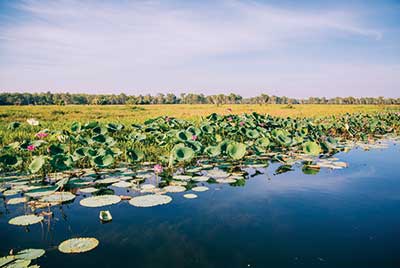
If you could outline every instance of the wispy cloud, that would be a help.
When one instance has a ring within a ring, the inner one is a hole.
[[[310,12],[280,8],[255,2],[227,1],[203,4],[156,1],[66,1],[62,0],[48,1],[19,1],[14,7],[24,14],[25,19],[0,28],[0,53],[4,56],[0,66],[0,78],[4,79],[0,86],[4,88],[20,85],[24,87],[35,86],[66,88],[74,86],[80,88],[89,87],[117,87],[122,86],[126,88],[146,87],[146,78],[151,86],[158,76],[165,80],[164,71],[175,70],[177,76],[170,79],[176,81],[180,79],[178,70],[193,70],[191,79],[196,79],[198,68],[209,59],[235,58],[250,53],[259,53],[273,57],[275,50],[291,46],[300,40],[331,38],[340,35],[370,39],[375,42],[383,37],[381,32],[363,25],[357,15],[352,12],[344,10]],[[25,77],[25,84],[20,79],[14,81],[8,75],[17,71]],[[190,88],[197,83],[188,84],[183,86]],[[180,83],[168,83],[175,86]]]

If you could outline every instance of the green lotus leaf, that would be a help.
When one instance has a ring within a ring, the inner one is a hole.
[[[266,137],[262,137],[264,138],[260,138],[256,140],[256,144],[261,147],[266,148],[270,145],[270,140]]]
[[[8,129],[10,130],[14,130],[18,128],[21,124],[20,122],[12,122],[8,125]]]
[[[187,141],[192,139],[193,134],[191,132],[183,130],[182,130],[178,132],[177,131],[176,136],[177,138],[182,141]]]
[[[108,140],[105,138],[107,138],[106,136],[102,134],[99,134],[94,136],[93,135],[92,140],[99,143],[104,143]]]
[[[193,149],[183,146],[178,146],[173,149],[172,154],[174,159],[180,162],[187,162],[191,160],[194,156],[195,153],[194,153]]]
[[[279,134],[276,138],[277,141],[282,145],[288,147],[292,144],[292,139],[284,134]]]
[[[72,157],[69,155],[65,155],[57,154],[50,159],[50,163],[52,167],[56,170],[61,171],[67,170],[72,168],[74,163]]]
[[[85,129],[92,129],[98,126],[100,124],[96,121],[93,121],[86,123],[84,126]]]
[[[64,154],[65,152],[65,145],[61,144],[53,144],[49,146],[48,151],[52,156],[60,154]]]
[[[200,153],[202,151],[203,147],[201,143],[197,141],[187,141],[186,144],[187,146],[195,151],[195,153]]]
[[[77,122],[73,122],[71,126],[71,131],[76,133],[81,131],[82,125],[81,127],[81,123]]]
[[[79,147],[81,148],[77,148],[74,152],[73,157],[74,155],[74,159],[79,160],[87,156],[88,152],[88,148],[84,147]]]
[[[109,123],[108,125],[107,123],[107,130],[112,133],[122,130],[124,127],[124,125],[120,124]]]
[[[35,156],[29,166],[29,171],[34,174],[35,173],[39,172],[41,170],[45,163],[47,158],[45,156],[39,155],[41,156]]]
[[[260,135],[258,131],[250,129],[246,129],[246,132],[245,133],[248,138],[253,139],[257,139]]]
[[[199,128],[193,126],[189,126],[191,127],[187,128],[187,131],[191,133],[193,137],[193,135],[199,136],[200,135],[201,135],[202,132],[201,131]]]
[[[212,134],[214,132],[214,128],[211,126],[207,124],[203,125],[200,127],[201,131],[205,134]]]
[[[130,160],[134,162],[138,162],[142,160],[143,160],[144,156],[144,153],[141,151],[137,149],[129,149],[127,152],[127,154]]]
[[[231,142],[232,141],[226,140],[223,141],[219,143],[221,144],[217,145],[220,147],[221,154],[222,152],[223,154],[226,153],[226,150],[228,146]]]
[[[93,163],[98,167],[103,168],[111,166],[114,162],[115,161],[114,157],[110,154],[102,154],[97,156],[93,159]]]
[[[303,152],[307,154],[317,156],[319,155],[321,151],[321,147],[315,142],[310,141],[303,144]]]
[[[213,157],[219,156],[221,154],[221,150],[220,146],[210,146],[205,149],[205,152],[208,156]]]
[[[0,164],[1,162],[4,166],[11,167],[15,167],[21,164],[22,162],[22,158],[18,156],[9,154],[4,155],[0,156]]]
[[[242,158],[243,158],[246,153],[246,145],[242,143],[232,142],[227,147],[226,151],[227,155],[233,159],[238,160]]]

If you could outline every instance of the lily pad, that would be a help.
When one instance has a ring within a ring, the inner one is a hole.
[[[41,198],[39,201],[44,202],[61,202],[61,203],[70,201],[74,199],[75,197],[75,195],[69,192],[56,192],[52,194]]]
[[[124,181],[118,181],[120,182],[113,183],[112,186],[122,188],[127,188],[132,186],[132,183]]]
[[[83,199],[80,201],[80,205],[87,207],[99,207],[111,205],[119,203],[121,200],[122,199],[118,196],[114,195],[101,195],[99,196],[94,196]]]
[[[29,215],[18,216],[13,218],[9,220],[9,224],[14,225],[22,226],[26,226],[39,223],[40,222],[44,219],[43,218],[42,216],[37,216],[33,214],[29,214]]]
[[[24,203],[28,200],[24,197],[19,197],[21,198],[13,198],[9,199],[6,203],[8,204],[6,205],[14,205],[22,203]]]
[[[189,199],[194,199],[198,197],[196,194],[192,194],[188,193],[190,194],[184,194],[183,197]]]
[[[167,204],[171,202],[172,198],[169,196],[165,195],[151,194],[152,195],[148,195],[138,196],[133,198],[128,202],[132,205],[138,207],[150,207]]]
[[[198,187],[194,187],[190,190],[197,192],[201,192],[208,191],[209,189],[208,187],[204,186],[196,186]]]
[[[24,268],[28,267],[31,262],[31,260],[25,260],[19,259],[15,261],[14,261],[11,263],[5,266],[4,268]]]
[[[45,250],[41,249],[26,249],[18,252],[15,257],[18,259],[29,260],[33,260],[39,258],[45,254]]]
[[[168,192],[174,193],[183,192],[187,189],[186,188],[182,186],[176,186],[170,185],[163,188],[163,189]]]
[[[209,180],[211,178],[207,176],[198,176],[191,178],[195,181],[200,182],[205,182]]]
[[[106,179],[102,179],[95,181],[95,183],[102,184],[111,184],[116,183],[120,181],[120,179],[116,178],[104,178]]]
[[[173,176],[173,179],[176,180],[188,181],[192,179],[192,176],[186,175],[177,175]]]
[[[99,242],[97,239],[93,238],[73,238],[62,242],[58,247],[59,251],[63,253],[69,253],[67,254],[76,253],[81,253],[86,252],[92,250],[98,246]]]
[[[92,187],[86,187],[88,188],[83,188],[79,189],[80,192],[85,193],[93,193],[99,191],[99,189]]]

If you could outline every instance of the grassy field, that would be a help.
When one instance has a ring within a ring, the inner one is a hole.
[[[234,114],[250,113],[254,111],[260,113],[266,113],[275,116],[290,117],[316,117],[342,114],[346,113],[388,111],[400,111],[400,106],[355,105],[293,105],[291,109],[288,105],[222,105],[218,106],[205,104],[201,105],[181,105],[144,105],[140,106],[130,105],[111,105],[103,106],[91,105],[51,106],[0,106],[0,125],[4,125],[14,121],[24,122],[29,118],[35,118],[40,121],[43,127],[51,126],[56,127],[61,127],[74,121],[86,122],[92,120],[107,122],[136,123],[140,123],[147,119],[159,116],[168,116],[197,121],[203,116],[207,116],[211,113],[227,114],[229,107]]]

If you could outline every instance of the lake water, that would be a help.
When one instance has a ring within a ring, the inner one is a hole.
[[[4,206],[4,200],[0,200],[0,254],[5,256],[10,249],[41,248],[46,249],[46,254],[36,262],[43,267],[190,267],[353,267],[400,267],[400,146],[391,144],[388,149],[365,151],[358,149],[336,155],[340,160],[349,163],[349,167],[341,170],[322,169],[317,175],[304,175],[300,169],[274,176],[273,172],[278,165],[272,164],[266,169],[261,169],[264,173],[248,179],[244,187],[233,187],[229,185],[212,184],[207,192],[196,193],[199,198],[191,200],[182,197],[183,193],[168,193],[174,200],[167,205],[149,208],[136,208],[124,201],[116,205],[100,208],[89,208],[80,206],[79,201],[83,196],[77,197],[74,203],[52,208],[54,216],[50,224],[34,224],[27,229],[7,224],[10,218],[24,214],[24,205]],[[62,254],[57,249],[58,243],[73,237],[96,237],[101,243],[92,251],[80,254]],[[113,222],[102,224],[98,218],[99,210],[109,209],[113,216]],[[124,189],[119,194],[127,194]]]

